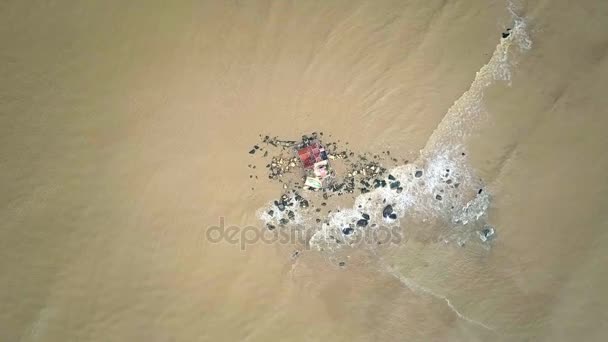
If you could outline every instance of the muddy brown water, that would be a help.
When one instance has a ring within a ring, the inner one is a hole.
[[[605,174],[608,167],[608,96],[608,3],[599,0],[502,2],[498,1],[109,1],[5,1],[0,4],[0,140],[0,216],[0,341],[603,341],[607,339],[608,185]],[[490,249],[461,246],[426,237],[427,227],[409,227],[413,237],[373,258],[359,250],[350,251],[347,267],[337,267],[325,254],[306,250],[293,260],[293,245],[255,243],[242,250],[237,244],[209,242],[204,232],[224,217],[227,225],[262,225],[255,212],[282,191],[279,185],[249,178],[250,149],[262,133],[292,137],[321,129],[358,151],[390,150],[401,157],[416,159],[453,105],[470,89],[478,71],[489,62],[505,29],[514,26],[509,6],[524,19],[532,47],[518,55],[509,82],[494,82],[483,92],[483,111],[464,125],[472,129],[463,139],[471,166],[493,195],[486,219],[498,230]]]

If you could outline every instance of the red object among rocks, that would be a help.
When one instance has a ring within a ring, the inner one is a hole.
[[[322,161],[327,159],[327,154],[324,148],[320,144],[316,143],[313,143],[309,145],[298,150],[298,155],[304,166],[304,168],[311,169],[313,168],[315,163]]]

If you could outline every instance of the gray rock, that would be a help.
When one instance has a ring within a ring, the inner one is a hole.
[[[490,226],[486,226],[483,230],[479,231],[478,234],[481,240],[484,242],[488,241],[495,233],[494,228]]]
[[[345,235],[349,235],[353,233],[354,232],[354,228],[350,227],[347,227],[342,229],[342,233]]]
[[[391,205],[387,205],[383,210],[383,217],[386,218],[393,213],[393,207]]]
[[[361,219],[357,221],[356,225],[359,227],[366,227],[368,224],[368,220],[362,219]]]

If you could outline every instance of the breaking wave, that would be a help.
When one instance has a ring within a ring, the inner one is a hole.
[[[374,229],[379,226],[390,227],[404,227],[407,235],[407,228],[431,221],[446,229],[440,230],[442,239],[464,244],[471,236],[475,236],[488,226],[484,216],[490,204],[491,195],[484,187],[483,181],[476,176],[474,171],[468,164],[465,143],[465,139],[474,131],[482,113],[484,92],[489,86],[498,81],[511,82],[511,69],[517,63],[518,55],[531,47],[531,42],[527,34],[524,20],[516,16],[508,37],[501,39],[488,63],[478,71],[470,87],[449,109],[415,162],[396,167],[388,172],[401,184],[403,191],[397,192],[385,187],[376,189],[368,193],[357,196],[352,207],[330,213],[323,224],[315,229],[309,242],[310,246],[319,250],[330,251],[349,246],[365,230]],[[294,210],[295,217],[290,218],[294,224],[314,227],[319,225],[306,216],[306,210]],[[258,213],[259,218],[266,223],[278,223],[285,214],[279,212],[272,217],[266,213],[273,206],[270,202],[267,207],[261,209]],[[369,215],[372,226],[362,228],[355,225],[363,213]],[[397,215],[396,219],[384,217],[383,210],[389,203]],[[354,227],[353,233],[346,236],[342,233],[345,227]]]
[[[401,229],[406,236],[416,227],[432,225],[436,231],[436,238],[445,242],[465,243],[473,236],[485,241],[483,232],[495,232],[486,221],[486,214],[491,202],[491,195],[468,162],[465,140],[475,130],[484,110],[483,101],[484,93],[488,87],[497,82],[511,82],[512,71],[522,53],[531,48],[532,43],[527,33],[525,20],[515,14],[514,5],[509,1],[508,9],[512,16],[514,26],[504,34],[488,63],[477,72],[470,87],[450,108],[421,151],[418,159],[414,162],[398,166],[388,172],[404,190],[397,192],[385,186],[356,197],[351,207],[329,213],[322,224],[313,222],[307,215],[306,210],[295,209],[290,220],[301,226],[314,227],[309,243],[312,248],[332,254],[346,247],[353,247],[358,236],[382,226]],[[447,297],[426,288],[409,279],[387,264],[378,256],[383,269],[416,293],[429,294],[445,302],[460,318],[487,329],[493,328],[466,316],[457,309]],[[273,204],[259,210],[258,217],[266,223],[277,223],[286,214],[280,212],[273,216],[266,214]],[[364,215],[369,216],[370,226],[358,227],[356,223]],[[383,212],[389,204],[396,217],[387,217]],[[348,234],[344,234],[345,227],[352,227]]]

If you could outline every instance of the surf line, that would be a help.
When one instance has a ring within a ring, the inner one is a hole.
[[[507,36],[502,38],[496,47],[489,61],[479,69],[468,90],[455,101],[430,137],[421,153],[421,157],[431,158],[439,152],[446,153],[456,153],[463,143],[465,138],[476,128],[479,116],[482,112],[484,93],[486,89],[497,81],[511,82],[511,68],[517,64],[517,60],[510,52],[513,45],[521,52],[530,49],[532,44],[526,30],[526,23],[524,19],[516,15],[509,6],[513,22],[513,27],[507,31]]]
[[[509,54],[509,47],[514,43],[522,50],[527,50],[531,48],[531,41],[528,36],[524,19],[516,14],[512,2],[508,1],[508,10],[511,14],[514,22],[514,27],[509,31],[509,35],[503,38],[497,46],[489,62],[478,71],[468,91],[463,94],[452,106],[448,111],[446,115],[430,138],[421,154],[432,155],[436,153],[437,149],[441,149],[451,145],[446,139],[456,135],[462,139],[470,132],[471,122],[475,120],[481,105],[484,90],[498,80],[511,81],[511,67],[514,63],[508,60]],[[415,293],[424,293],[445,302],[452,312],[465,321],[491,331],[497,332],[495,328],[464,315],[452,302],[448,297],[438,294],[431,290],[402,275],[399,271],[389,265],[372,249],[383,269],[397,280]],[[472,111],[472,108],[478,109]]]
[[[387,273],[391,275],[404,285],[411,290],[416,293],[422,292],[436,298],[437,299],[445,301],[447,305],[459,318],[464,320],[470,323],[481,327],[488,330],[496,332],[495,328],[487,325],[479,321],[473,319],[465,315],[456,308],[453,304],[450,299],[445,296],[438,294],[433,291],[418,284],[412,280],[406,277],[401,274],[395,269],[384,262],[382,258],[379,257],[380,263],[382,267]]]

